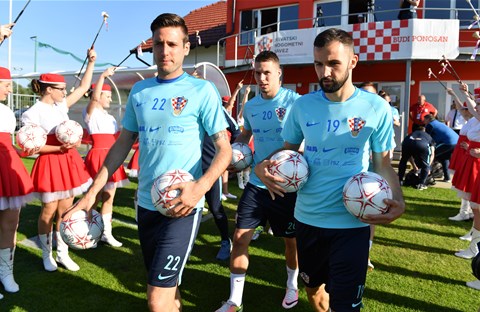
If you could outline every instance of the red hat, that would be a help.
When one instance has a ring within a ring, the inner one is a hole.
[[[102,88],[102,92],[111,92],[111,86],[108,84],[103,84]],[[92,84],[90,89],[93,90],[95,89],[96,84]]]
[[[62,76],[58,74],[49,73],[47,74],[41,74],[39,80],[41,83],[52,84],[66,84],[65,78]]]
[[[229,96],[223,96],[222,98],[222,102],[228,102],[229,101],[231,97]]]
[[[0,68],[0,81],[9,81],[11,80],[11,76],[10,72],[7,68],[1,67]]]
[[[475,96],[480,96],[480,86],[479,88],[475,88],[474,91]]]

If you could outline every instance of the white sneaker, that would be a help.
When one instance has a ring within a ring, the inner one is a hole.
[[[368,271],[372,271],[374,270],[374,266],[371,262],[370,258],[368,258],[368,264],[367,262]]]
[[[283,308],[288,309],[292,308],[297,305],[298,301],[298,290],[296,289],[287,289],[286,292],[285,296],[282,302],[282,304]]]
[[[223,193],[221,196],[221,200],[224,201],[228,200],[227,199],[227,198]]]
[[[447,218],[452,221],[466,221],[470,219],[470,214],[462,211],[463,212],[460,212],[456,215],[452,217]]]
[[[466,248],[468,249],[461,250],[455,253],[455,256],[460,257],[466,259],[471,259],[476,256],[478,252],[477,253],[470,249],[470,248]]]
[[[229,199],[237,199],[237,196],[230,193],[226,193],[228,194],[224,194],[225,197]]]
[[[476,280],[474,281],[466,282],[466,285],[471,288],[478,290],[480,290],[480,280]]]
[[[464,235],[460,237],[459,238],[459,239],[467,241],[471,241],[472,237],[472,232],[471,230],[469,231]]]
[[[238,184],[239,189],[244,190],[245,188],[244,184],[239,181]]]
[[[240,307],[237,306],[233,303],[229,301],[225,302],[224,302],[220,308],[215,311],[216,312],[242,312],[243,310],[243,305],[240,305]]]
[[[272,228],[271,230],[271,226],[268,231],[268,235],[269,234],[273,236],[274,234]]]

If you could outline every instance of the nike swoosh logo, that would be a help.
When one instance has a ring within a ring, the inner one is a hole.
[[[263,130],[263,133],[266,133],[272,130],[273,129],[266,129],[268,130]]]
[[[143,105],[144,104],[146,103],[136,103],[136,107],[139,107]]]
[[[158,275],[158,279],[160,280],[164,280],[172,277],[175,275],[172,275],[162,276],[161,273]]]
[[[290,235],[295,233],[295,231],[285,231],[285,235]]]
[[[155,128],[151,128],[150,127],[149,132],[154,132],[159,130],[160,128],[161,127],[157,127]]]
[[[352,303],[352,308],[354,308],[360,305],[361,303],[362,305],[362,301],[359,302],[355,304],[356,303]]]
[[[257,114],[259,113],[255,114],[251,114],[252,117],[254,117],[260,114]]]
[[[321,123],[322,122],[307,122],[306,125],[308,127],[314,126]]]
[[[329,149],[323,148],[323,152],[326,153],[336,149],[337,148],[331,148]]]

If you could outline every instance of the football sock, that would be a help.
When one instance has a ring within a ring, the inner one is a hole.
[[[371,250],[373,242],[372,240],[369,240],[369,252]]]
[[[298,268],[296,269],[292,269],[287,266],[286,265],[287,275],[288,276],[287,283],[287,288],[290,289],[298,289],[298,276],[299,272]]]
[[[245,278],[246,274],[237,274],[231,273],[230,278],[231,293],[230,296],[229,301],[233,303],[237,306],[240,306],[242,303],[242,299],[245,280]]]

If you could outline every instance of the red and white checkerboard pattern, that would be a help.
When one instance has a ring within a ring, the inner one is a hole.
[[[410,35],[408,29],[410,20],[395,20],[391,21],[352,24],[352,36],[354,40],[355,51],[358,55],[360,61],[386,60],[390,60],[393,53],[400,51],[400,43],[392,43],[392,37],[399,36],[406,36]]]

